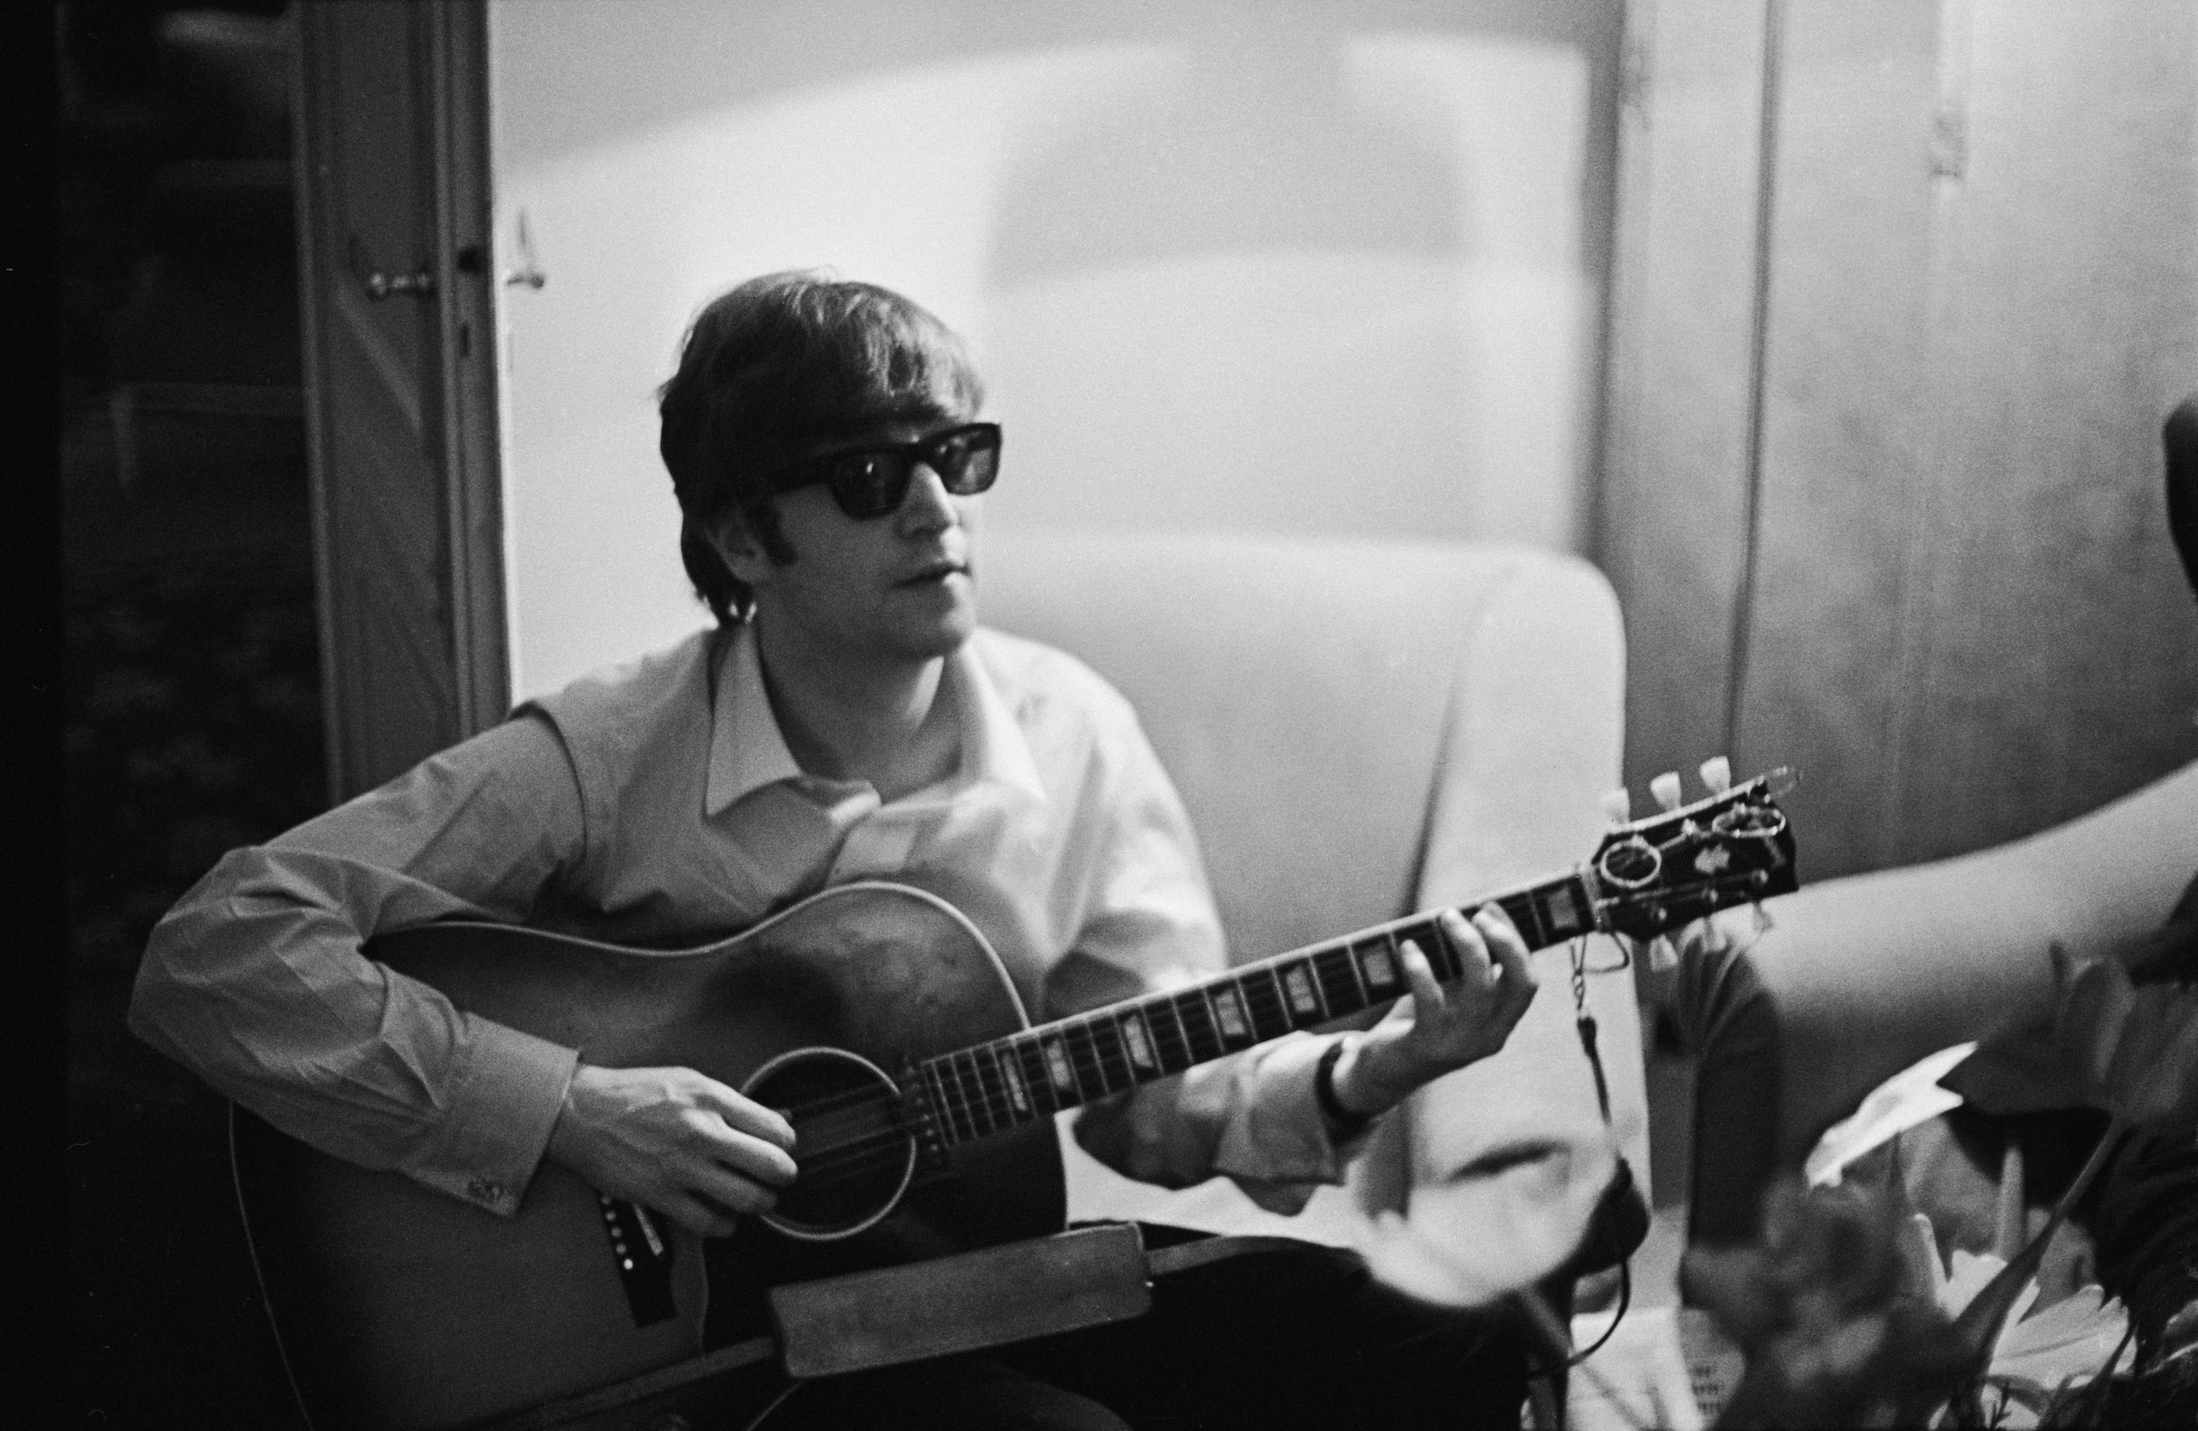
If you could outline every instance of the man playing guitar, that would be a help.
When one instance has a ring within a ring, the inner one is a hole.
[[[1000,462],[1000,429],[978,420],[982,385],[958,338],[913,302],[871,286],[789,272],[742,283],[701,310],[661,396],[661,451],[683,513],[681,556],[716,628],[522,706],[505,722],[262,847],[231,852],[154,931],[130,1010],[133,1030],[279,1129],[326,1153],[513,1217],[544,1160],[708,1238],[726,1238],[795,1180],[801,1148],[782,1114],[689,1067],[596,1067],[571,1048],[464,1011],[435,988],[368,957],[367,939],[445,918],[493,919],[667,950],[744,928],[830,885],[883,878],[943,897],[984,933],[1033,1017],[1048,1018],[1212,975],[1228,961],[1187,815],[1124,699],[1067,654],[977,626],[978,512]],[[1150,1315],[1085,1333],[805,1383],[769,1417],[776,1427],[1516,1426],[1526,1370],[1521,1332],[1497,1314],[1430,1309],[1374,1283],[1353,1254],[1306,1244],[1163,1278]],[[1536,992],[1522,939],[1494,905],[1438,925],[1463,974],[1444,988],[1415,943],[1399,948],[1410,995],[1370,1030],[1290,1035],[1090,1105],[1074,1126],[1083,1146],[1127,1175],[1174,1187],[1226,1174],[1265,1207],[1293,1213],[1362,1146],[1371,1122],[1425,1082],[1498,1050]]]

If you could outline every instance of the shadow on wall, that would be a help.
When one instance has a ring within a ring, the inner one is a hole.
[[[1118,0],[1074,6],[993,6],[946,0],[755,0],[733,24],[718,0],[620,0],[608,5],[563,2],[557,7],[555,46],[528,45],[522,58],[530,101],[524,121],[497,136],[499,163],[529,168],[686,124],[722,107],[730,95],[751,106],[798,92],[864,85],[884,71],[912,71],[1061,50],[1190,42],[1214,44],[1221,71],[1248,68],[1243,37],[1255,33],[1306,37],[1305,50],[1325,44],[1340,27],[1336,5],[1312,0],[1252,6],[1160,0]],[[1496,44],[1571,49],[1590,58],[1599,110],[1611,79],[1621,8],[1617,0],[1475,0],[1432,8],[1420,0],[1355,0],[1341,9],[1355,32],[1468,34]],[[1607,207],[1611,145],[1599,137],[1572,198],[1589,213]],[[606,76],[647,76],[647,83],[619,88],[616,105],[603,103]],[[1587,259],[1599,270],[1605,249],[1601,235],[1591,238]],[[500,22],[515,0],[491,0]]]
[[[1167,75],[1110,95],[1102,111],[1067,116],[1036,132],[1009,163],[989,270],[998,282],[1014,284],[1204,252],[1279,249],[1369,250],[1430,258],[1460,257],[1466,245],[1459,186],[1440,144],[1440,125],[1383,124],[1352,92],[1342,33],[1307,29],[1276,36],[1253,64],[1217,40],[1200,46]]]
[[[1311,13],[1265,28],[1220,15],[1117,84],[1054,96],[1046,120],[1009,134],[984,270],[984,336],[1001,408],[1044,444],[1017,455],[1023,482],[994,502],[996,520],[1024,524],[1497,537],[1564,547],[1577,545],[1594,407],[1601,278],[1607,246],[1607,140],[1598,118],[1608,100],[1600,6],[1549,7],[1530,25],[1494,6],[1425,30],[1376,9]]]
[[[1380,113],[1366,103],[1345,34],[1309,27],[1272,36],[1253,62],[1220,37],[1020,136],[1003,169],[985,278],[992,305],[985,331],[1004,397],[1022,424],[1047,433],[1046,449],[1076,464],[1051,483],[1041,464],[1033,490],[1058,494],[1045,518],[1119,526],[1157,517],[1187,526],[1408,530],[1423,491],[1388,474],[1424,468],[1431,453],[1468,446],[1469,355],[1456,320],[1456,271],[1471,255],[1465,196],[1439,115]],[[1158,491],[1107,474],[1191,474]],[[1310,468],[1333,478],[1322,482],[1261,480]],[[1291,394],[1286,422],[1273,404]]]

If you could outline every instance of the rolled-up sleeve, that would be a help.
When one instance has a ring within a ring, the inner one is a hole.
[[[155,927],[138,975],[129,1014],[132,1031],[283,1131],[333,1155],[370,1168],[395,1168],[431,1187],[506,1215],[514,1211],[540,1160],[577,1058],[573,1050],[466,1013],[433,988],[367,958],[362,946],[373,935],[449,917],[524,919],[555,873],[580,855],[586,833],[571,765],[557,736],[541,720],[522,716],[432,758],[401,778],[262,845],[226,855]]]
[[[1092,879],[1085,888],[1085,917],[1072,951],[1048,976],[1047,1013],[1056,1017],[1118,999],[1207,979],[1227,969],[1223,935],[1188,814],[1159,760],[1125,706],[1118,725],[1099,734],[1080,813],[1103,822]],[[1365,1134],[1339,1145],[1331,1138],[1314,1096],[1318,1057],[1336,1037],[1301,1031],[1092,1106],[1074,1125],[1078,1142],[1096,1157],[1134,1179],[1179,1188],[1224,1174],[1267,1210],[1290,1215],[1302,1210],[1317,1186],[1342,1182],[1345,1166],[1365,1146]]]

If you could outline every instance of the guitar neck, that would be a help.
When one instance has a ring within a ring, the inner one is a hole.
[[[1439,930],[1439,912],[1417,915],[1253,963],[1194,985],[1123,1001],[922,1062],[914,1070],[940,1140],[948,1146],[990,1136],[1281,1037],[1389,1003],[1407,992],[1399,945],[1410,939],[1426,956],[1438,980],[1449,981],[1462,973],[1461,957]],[[1500,905],[1532,950],[1547,947],[1596,929],[1592,900],[1579,872],[1572,872],[1483,902]]]

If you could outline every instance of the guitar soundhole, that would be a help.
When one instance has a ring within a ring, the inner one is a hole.
[[[763,1220],[785,1234],[803,1240],[831,1240],[858,1233],[890,1212],[913,1176],[917,1146],[903,1121],[899,1089],[881,1069],[855,1054],[835,1049],[804,1049],[781,1055],[756,1072],[743,1092],[786,1116],[795,1129],[798,1176]]]
[[[1597,861],[1598,873],[1606,880],[1622,888],[1635,889],[1646,886],[1655,879],[1661,869],[1662,859],[1657,849],[1637,836],[1614,845],[1604,851]]]

